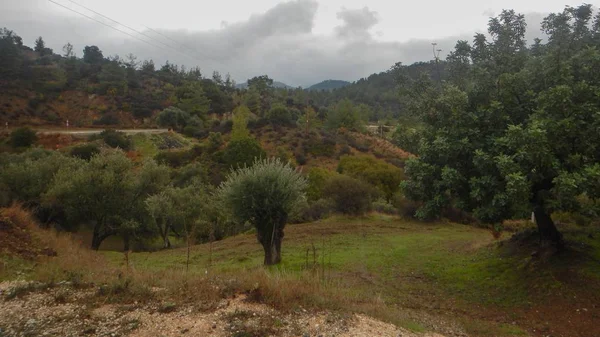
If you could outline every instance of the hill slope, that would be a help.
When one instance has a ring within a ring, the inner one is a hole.
[[[331,90],[341,88],[347,86],[351,84],[351,82],[339,80],[332,80],[330,79],[313,85],[307,88],[307,90]]]
[[[282,82],[278,81],[273,81],[273,86],[274,88],[293,89],[293,87],[286,84]],[[248,86],[246,82],[242,83],[236,84],[236,88],[239,89],[246,89]]]

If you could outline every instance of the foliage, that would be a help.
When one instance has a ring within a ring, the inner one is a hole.
[[[131,139],[124,133],[119,131],[108,129],[110,130],[105,130],[100,133],[99,138],[103,140],[107,145],[113,148],[119,148],[125,150],[129,150],[132,145]]]
[[[376,193],[370,185],[357,179],[344,175],[338,175],[328,179],[328,180],[323,190],[324,195],[333,200],[335,204],[335,208],[337,212],[345,214],[358,215],[363,215],[371,209],[371,203]]]
[[[37,135],[35,131],[29,128],[25,127],[21,127],[11,132],[10,138],[9,142],[13,148],[18,148],[29,147],[34,144],[37,140]]]
[[[158,125],[171,128],[180,131],[184,129],[187,125],[191,117],[189,113],[178,108],[174,107],[170,107],[163,110],[159,113],[157,117],[157,121]]]
[[[200,185],[191,185],[182,188],[174,187],[167,187],[160,192],[146,199],[145,204],[162,239],[164,248],[170,248],[171,244],[169,238],[170,232],[179,233],[185,233],[187,237],[196,230],[205,208],[209,203],[209,199],[205,189]]]
[[[245,139],[250,137],[249,131],[247,127],[248,121],[250,114],[250,110],[246,106],[242,105],[235,109],[233,113],[233,125],[231,133],[231,139],[232,141]]]
[[[274,264],[281,262],[281,241],[284,235],[283,231],[289,214],[304,197],[304,190],[306,186],[306,180],[288,164],[284,164],[277,159],[256,160],[253,166],[243,168],[233,171],[225,182],[219,188],[219,195],[232,212],[235,218],[242,223],[247,221],[254,225],[257,231],[258,241],[262,244],[265,251],[265,265]]]
[[[382,192],[386,200],[390,201],[392,197],[400,188],[400,184],[404,177],[402,170],[390,164],[372,157],[366,156],[350,156],[346,155],[341,157],[337,168],[338,172],[345,174],[371,184]]]
[[[396,127],[392,136],[393,143],[402,149],[406,151],[414,154],[418,154],[420,144],[421,140],[421,132],[422,132],[419,128],[407,125],[401,122]]]
[[[344,99],[337,103],[334,110],[330,112],[327,116],[326,125],[329,129],[333,129],[344,128],[351,130],[363,130],[363,122],[360,115],[359,111],[349,99]]]
[[[314,167],[309,170],[307,177],[308,185],[306,194],[309,201],[316,201],[322,198],[326,197],[323,193],[324,188],[329,180],[337,175],[337,173],[333,171],[324,168]]]
[[[220,132],[210,132],[207,140],[208,142],[208,148],[210,152],[212,152],[216,151],[222,146],[224,142],[222,136]]]
[[[548,15],[541,26],[550,37],[546,45],[537,42],[530,53],[525,46],[525,18],[513,11],[504,11],[497,17],[490,20],[489,31],[492,40],[488,42],[484,35],[477,34],[471,48],[460,42],[448,61],[451,69],[460,69],[461,77],[470,81],[449,82],[438,90],[430,83],[412,90],[430,93],[417,104],[426,124],[418,158],[408,160],[406,168],[409,178],[403,185],[408,197],[424,202],[416,214],[422,218],[436,217],[445,207],[454,207],[471,212],[481,221],[494,224],[516,216],[527,216],[533,209],[541,237],[560,246],[563,241],[549,214],[557,210],[578,210],[581,206],[576,197],[586,193],[592,200],[600,197],[598,186],[600,137],[597,131],[600,102],[598,94],[600,82],[590,74],[600,63],[600,53],[596,36],[598,28],[588,29],[592,13],[590,4],[575,8],[567,7],[563,12]]]
[[[202,87],[202,84],[198,82],[191,82],[186,84],[178,90],[179,102],[177,105],[177,107],[193,116],[197,116],[204,119],[206,114],[209,110],[210,106],[210,100],[206,96]]]
[[[64,156],[57,152],[49,151],[38,149],[33,149],[17,155],[5,155],[5,161],[0,164],[0,187],[4,193],[1,200],[4,207],[14,201],[23,203],[27,206],[37,206],[41,204],[41,197],[48,189],[52,181],[55,174],[63,167],[70,167],[78,165],[78,161]]]
[[[80,145],[73,147],[70,151],[70,156],[89,161],[93,156],[98,154],[99,152],[100,154],[100,149],[98,145],[93,143],[88,143]]]
[[[145,161],[137,173],[133,171],[133,163],[119,150],[102,153],[94,157],[88,162],[84,162],[75,167],[61,168],[54,178],[52,185],[44,196],[45,203],[49,205],[58,205],[62,207],[72,223],[80,223],[91,224],[93,228],[92,249],[98,249],[103,240],[110,236],[118,234],[128,236],[144,230],[144,213],[140,205],[147,196],[156,192],[166,185],[169,177],[167,169],[151,161]]]
[[[181,167],[190,163],[194,159],[193,152],[186,150],[165,150],[160,152],[155,156],[155,160],[160,163],[167,165],[174,168]]]
[[[285,106],[281,105],[275,105],[267,113],[266,117],[272,124],[277,125],[287,125],[291,123],[292,117],[289,110]]]
[[[266,154],[258,141],[252,138],[247,138],[245,139],[233,140],[228,143],[224,151],[223,158],[226,165],[235,168],[253,165],[256,159],[266,158]]]
[[[99,64],[103,62],[104,61],[104,57],[101,50],[96,46],[86,46],[83,51],[83,60],[85,63],[92,64]]]
[[[394,215],[398,213],[398,210],[391,204],[387,201],[383,199],[377,199],[379,200],[375,200],[372,204],[372,209],[376,212],[387,214]]]

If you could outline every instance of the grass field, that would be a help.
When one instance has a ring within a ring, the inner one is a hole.
[[[536,244],[524,241],[495,240],[489,230],[449,223],[418,223],[389,216],[375,214],[364,218],[334,217],[320,222],[287,226],[283,247],[283,263],[267,270],[266,277],[296,284],[298,294],[285,294],[278,290],[278,296],[264,296],[263,300],[280,307],[308,306],[363,312],[415,331],[437,331],[443,333],[452,326],[459,326],[472,336],[496,336],[543,335],[549,331],[554,336],[587,336],[596,325],[599,309],[595,305],[600,296],[598,259],[600,252],[600,238],[580,229],[566,231],[571,247],[567,252],[547,257],[536,252]],[[252,232],[216,242],[191,247],[189,270],[191,274],[237,277],[262,271],[262,250]],[[183,248],[151,253],[133,253],[128,256],[132,270],[162,273],[186,268],[187,250]],[[105,256],[114,264],[124,264],[123,253],[105,252]],[[570,310],[578,314],[574,318]]]

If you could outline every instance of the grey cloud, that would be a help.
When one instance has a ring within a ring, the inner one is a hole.
[[[188,67],[199,66],[207,76],[214,70],[231,74],[237,81],[244,81],[249,77],[264,74],[293,86],[313,84],[326,79],[337,79],[353,81],[387,69],[397,62],[408,64],[432,59],[431,43],[436,42],[444,55],[453,48],[458,39],[471,41],[475,31],[471,34],[428,40],[412,40],[404,42],[388,42],[379,40],[369,32],[379,22],[377,13],[367,8],[357,9],[343,9],[337,14],[341,24],[330,34],[317,34],[312,31],[317,10],[317,2],[313,0],[297,0],[279,4],[264,13],[250,16],[247,20],[223,25],[218,29],[206,31],[172,30],[157,30],[179,42],[174,42],[150,31],[144,32],[180,51],[178,52],[166,47],[158,48],[142,43],[92,21],[53,7],[46,0],[29,0],[29,5],[14,7],[7,11],[0,9],[0,21],[23,37],[26,44],[31,45],[37,36],[42,35],[48,46],[58,51],[67,42],[72,42],[81,57],[81,51],[85,45],[98,45],[106,55],[134,53],[140,59],[152,59],[159,65],[167,61]],[[532,42],[534,36],[540,36],[539,23],[544,14],[527,14],[529,26],[527,39]],[[156,40],[151,43],[161,45]]]
[[[361,9],[343,9],[337,13],[337,18],[343,21],[342,25],[336,27],[336,32],[339,37],[352,37],[365,38],[370,36],[368,30],[374,26],[379,22],[379,18],[377,12],[369,10],[368,6]]]

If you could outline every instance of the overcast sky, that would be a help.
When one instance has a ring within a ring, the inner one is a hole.
[[[42,35],[48,46],[59,52],[66,42],[72,43],[79,57],[85,45],[98,45],[105,55],[134,53],[140,59],[152,59],[159,65],[168,60],[174,63],[200,67],[205,75],[210,75],[214,69],[229,74],[240,83],[253,76],[263,74],[293,86],[313,84],[328,79],[356,80],[372,73],[387,70],[397,61],[405,64],[432,59],[431,43],[435,41],[444,52],[451,50],[458,39],[471,40],[475,32],[485,32],[489,17],[498,14],[503,9],[512,9],[525,14],[529,25],[528,40],[539,35],[540,22],[547,13],[561,11],[565,5],[577,6],[583,2],[566,0],[439,0],[417,1],[361,0],[299,0],[287,1],[265,0],[218,0],[214,1],[180,0],[157,1],[147,0],[51,0],[149,42],[152,46],[68,10],[47,0],[0,0],[0,23],[23,37],[24,43],[31,46],[37,36]],[[141,35],[76,5],[82,5],[147,35]]]

